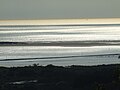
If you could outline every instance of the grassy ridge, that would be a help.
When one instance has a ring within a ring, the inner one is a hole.
[[[32,65],[34,66],[17,67],[13,67],[9,68],[5,67],[0,67],[0,90],[39,90],[120,90],[120,64],[113,65],[109,65],[91,66],[76,66],[74,65],[65,67],[59,66],[48,65],[46,66],[39,66],[36,64]]]

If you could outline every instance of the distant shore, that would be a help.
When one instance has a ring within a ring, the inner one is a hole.
[[[120,18],[88,18],[84,19],[54,19],[40,20],[0,20],[0,26],[3,25],[58,25],[62,24],[60,25],[69,24],[120,24]]]

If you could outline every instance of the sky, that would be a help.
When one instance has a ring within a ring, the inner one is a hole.
[[[69,19],[86,18],[119,18],[120,16],[120,0],[0,0],[0,20],[5,19],[64,19],[69,18]]]

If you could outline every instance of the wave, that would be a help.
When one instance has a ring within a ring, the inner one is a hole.
[[[90,55],[76,56],[65,56],[51,57],[44,57],[30,58],[23,58],[9,59],[0,59],[0,61],[18,61],[29,60],[42,59],[58,59],[61,58],[59,59],[66,58],[71,58],[84,57],[96,57],[101,56],[99,57],[107,56],[105,57],[114,56],[118,56],[118,60],[120,58],[120,54],[101,54],[97,55]]]
[[[65,29],[79,27],[85,26],[86,28],[87,26],[90,27],[96,26],[95,27],[97,26],[102,27],[104,26],[105,27],[112,26],[116,26],[114,27],[120,26],[120,24],[60,24],[58,25],[0,25],[0,30],[4,30],[13,29],[20,29],[18,30],[24,29],[22,30],[26,29],[25,30],[37,29],[41,30],[39,29],[45,29],[43,30],[50,29],[52,30],[57,29]]]
[[[103,46],[108,45],[106,46],[111,45],[120,45],[120,40],[110,40],[112,41],[108,40],[105,40],[101,41],[47,41],[33,42],[0,42],[0,46]]]

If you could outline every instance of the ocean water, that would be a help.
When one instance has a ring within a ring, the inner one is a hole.
[[[74,65],[92,65],[109,64],[113,64],[120,63],[120,58],[119,60],[120,52],[120,25],[118,24],[99,24],[97,25],[26,25],[18,26],[20,25],[6,26],[0,26],[0,66],[20,66],[31,65],[35,63],[39,63],[39,65],[44,65],[51,64],[63,66]]]

